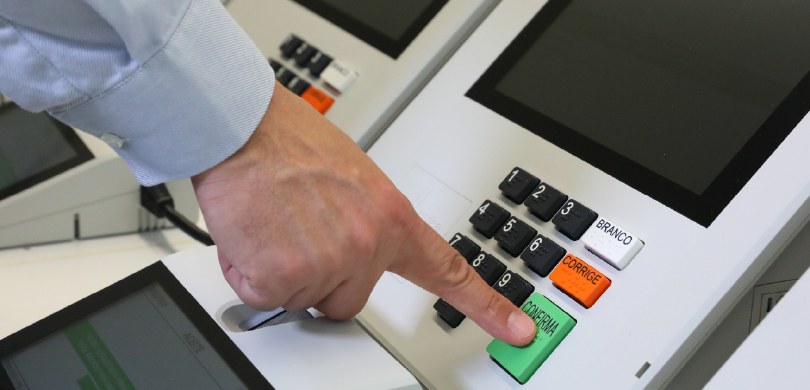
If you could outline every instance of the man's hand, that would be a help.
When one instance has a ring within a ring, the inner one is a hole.
[[[376,282],[386,270],[397,273],[423,288],[440,296],[473,320],[494,337],[516,345],[528,344],[534,337],[535,325],[525,314],[487,285],[455,250],[417,215],[409,202],[385,175],[353,141],[302,100],[277,84],[271,104],[254,134],[240,151],[218,165],[192,178],[198,200],[210,232],[217,245],[220,264],[226,280],[244,302],[259,309],[282,307],[291,311],[314,307],[334,319],[348,319],[358,313],[365,304]]]

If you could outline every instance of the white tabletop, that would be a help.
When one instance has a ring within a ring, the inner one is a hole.
[[[0,339],[5,337],[118,280],[173,253],[185,251],[165,260],[175,275],[212,316],[223,301],[236,302],[236,297],[221,277],[215,258],[216,252],[197,243],[178,230],[172,229],[166,231],[70,242],[0,251]],[[285,389],[312,388],[363,388],[420,389],[419,383],[409,372],[362,330],[355,321],[335,322],[323,319],[285,324],[250,332],[232,332],[228,335],[276,388]],[[318,375],[311,375],[311,367],[318,367]]]

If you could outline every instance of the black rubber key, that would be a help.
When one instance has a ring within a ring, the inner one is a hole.
[[[563,205],[569,197],[546,183],[541,183],[531,193],[526,199],[524,203],[532,214],[547,223]]]
[[[520,256],[530,269],[542,277],[547,277],[548,275],[566,253],[566,250],[556,243],[542,235],[538,235],[524,251]]]
[[[492,255],[482,251],[471,261],[471,265],[487,284],[492,286],[507,269],[506,265]]]
[[[540,179],[539,179],[518,167],[515,167],[504,179],[500,184],[499,188],[506,197],[517,204],[521,204],[535,187],[540,183]]]
[[[295,35],[291,34],[285,40],[280,47],[281,54],[283,58],[287,59],[291,58],[298,48],[300,46],[305,42],[300,38]]]
[[[494,238],[498,243],[501,248],[514,257],[519,256],[530,242],[535,236],[537,231],[526,223],[512,216],[496,234]]]
[[[448,303],[442,299],[438,299],[438,300],[433,306],[437,312],[438,316],[452,328],[456,328],[466,317],[465,315],[457,310],[452,306]]]
[[[559,231],[569,238],[575,241],[580,239],[583,234],[592,224],[599,215],[582,204],[572,199],[565,203],[551,221]]]
[[[486,199],[482,204],[469,219],[475,229],[490,240],[509,218],[511,214],[499,205]]]
[[[469,238],[457,232],[449,242],[453,248],[454,248],[466,259],[468,263],[470,262],[477,256],[481,249],[482,248]]]
[[[296,64],[300,67],[304,67],[309,64],[310,61],[315,54],[318,53],[318,49],[306,43],[302,43],[296,50],[293,58]]]
[[[321,52],[317,52],[311,59],[307,66],[311,75],[314,77],[318,78],[325,68],[331,63],[333,59],[329,56]]]
[[[514,305],[519,307],[531,294],[534,290],[534,286],[517,274],[507,270],[496,283],[493,287],[501,294],[512,302]]]

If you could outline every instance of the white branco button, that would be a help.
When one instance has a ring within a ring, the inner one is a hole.
[[[614,267],[620,270],[624,269],[641,249],[645,243],[636,236],[607,220],[601,217],[599,217],[584,234],[581,239],[587,249],[595,254]]]
[[[320,77],[325,83],[339,92],[344,92],[354,81],[358,77],[358,73],[338,61],[332,61],[321,74]]]

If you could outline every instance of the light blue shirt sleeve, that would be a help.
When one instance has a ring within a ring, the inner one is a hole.
[[[265,113],[273,93],[274,75],[265,58],[217,0],[0,0],[0,90],[22,107],[32,111],[45,111],[69,125],[105,139],[119,139],[123,141],[117,152],[125,160],[140,184],[150,185],[191,176],[210,168],[233,154],[247,141]]]

